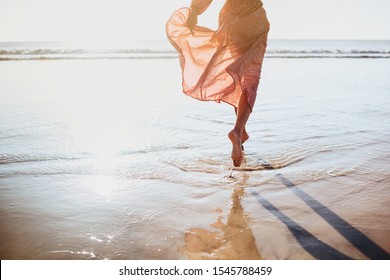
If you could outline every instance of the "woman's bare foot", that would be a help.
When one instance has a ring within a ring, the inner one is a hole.
[[[249,139],[249,136],[245,128],[244,129],[244,130],[242,134],[241,141],[242,145],[243,144]]]
[[[243,145],[246,141],[247,140],[249,139],[249,136],[246,131],[245,128],[244,129],[241,139],[241,147],[242,151],[244,151],[244,147]]]
[[[242,149],[241,148],[242,144],[241,143],[241,138],[239,132],[233,130],[229,132],[228,136],[232,143],[232,152],[231,157],[233,161],[233,163],[235,167],[239,167],[241,164],[243,157]]]

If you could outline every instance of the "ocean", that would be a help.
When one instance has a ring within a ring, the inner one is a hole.
[[[241,168],[233,168],[230,157],[231,147],[227,134],[234,125],[234,110],[229,105],[194,100],[182,94],[180,68],[176,53],[166,41],[145,41],[119,45],[111,44],[100,45],[63,42],[34,42],[0,43],[0,259],[389,259],[390,245],[390,41],[350,41],[270,40],[264,63],[256,104],[247,125],[250,138],[245,145],[245,161]]]
[[[0,60],[41,60],[64,59],[113,59],[172,58],[178,58],[176,50],[166,41],[162,40],[145,40],[125,43],[97,43],[63,42],[0,42]],[[271,40],[270,39],[266,56],[268,58],[390,58],[390,41],[347,40]]]

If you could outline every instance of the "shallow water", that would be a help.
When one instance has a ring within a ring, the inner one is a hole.
[[[247,128],[251,138],[245,145],[245,164],[239,170],[232,170],[229,154],[231,149],[227,136],[234,122],[234,112],[229,105],[196,101],[181,94],[179,65],[176,60],[151,59],[147,60],[102,60],[4,61],[0,63],[0,259],[264,259],[389,258],[390,246],[390,147],[390,101],[389,64],[386,59],[269,59],[265,61],[258,99]]]

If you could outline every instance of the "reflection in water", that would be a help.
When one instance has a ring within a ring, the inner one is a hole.
[[[254,235],[250,227],[250,217],[244,211],[242,204],[242,200],[245,194],[245,183],[239,185],[233,190],[232,197],[232,204],[228,215],[226,224],[222,222],[223,216],[219,217],[216,223],[210,225],[218,231],[211,231],[199,228],[191,228],[185,235],[185,247],[183,251],[188,255],[189,259],[227,259],[231,260],[236,259],[240,260],[261,259],[261,255],[258,251]],[[245,182],[249,178],[244,175]]]

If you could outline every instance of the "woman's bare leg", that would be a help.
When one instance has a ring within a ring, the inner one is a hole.
[[[234,166],[239,167],[241,164],[243,157],[242,148],[241,150],[242,143],[242,139],[246,124],[249,118],[251,111],[247,100],[247,96],[243,93],[240,98],[237,110],[237,116],[235,126],[233,130],[229,132],[228,136],[232,143],[232,152],[231,157],[233,161]]]
[[[243,145],[249,138],[249,136],[247,132],[245,126],[244,128],[241,139],[241,144]],[[234,109],[237,117],[237,109],[235,106]],[[243,146],[242,147],[243,149]]]

